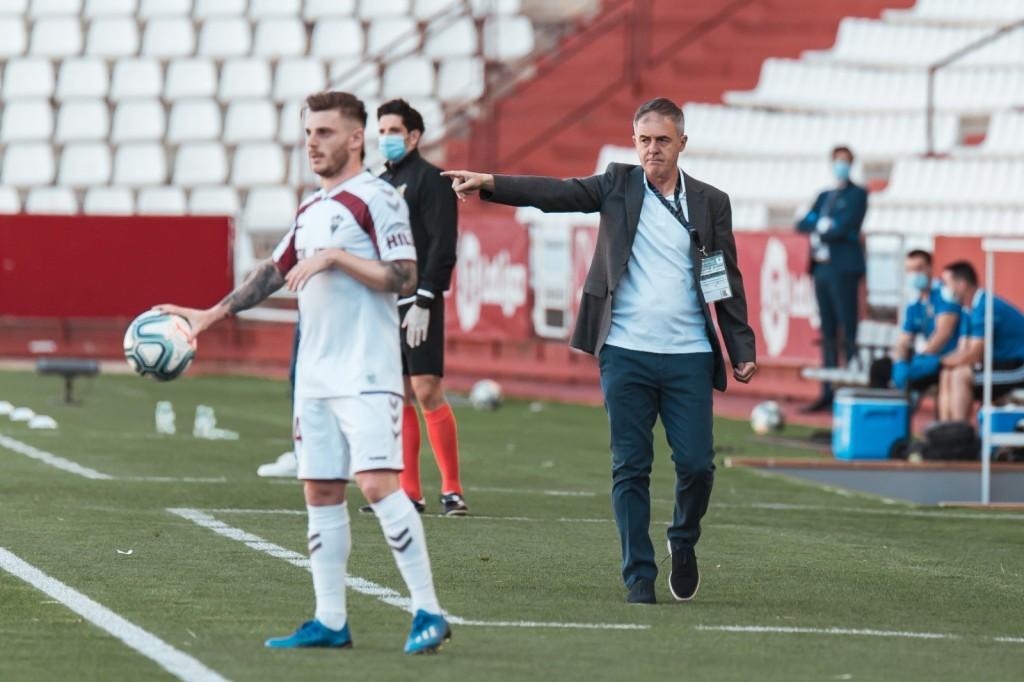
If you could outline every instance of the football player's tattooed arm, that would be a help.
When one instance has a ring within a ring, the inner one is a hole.
[[[380,291],[393,292],[403,296],[411,295],[415,291],[417,280],[417,266],[415,260],[405,260],[383,261],[375,259],[367,259],[339,249],[330,249],[323,252],[331,254],[332,265],[342,270],[369,288]]]

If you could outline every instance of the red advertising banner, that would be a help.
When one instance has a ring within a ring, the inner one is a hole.
[[[533,337],[530,309],[528,268],[530,243],[528,230],[511,218],[474,217],[460,222],[459,229],[458,258],[451,290],[447,296],[446,319],[446,332],[454,337],[490,338],[506,340],[525,340]]]
[[[172,302],[192,306],[206,306],[215,302],[233,287],[232,221],[226,217],[124,217],[19,215],[0,215],[0,316],[75,318],[134,316],[160,302]]]

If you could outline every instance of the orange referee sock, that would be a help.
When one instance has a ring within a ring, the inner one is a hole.
[[[400,485],[410,499],[417,501],[423,498],[421,487],[420,470],[420,459],[421,437],[419,420],[415,406],[410,404],[406,404],[403,411],[402,437],[403,459],[404,468],[400,475]]]
[[[426,422],[428,438],[434,453],[442,478],[442,493],[462,493],[459,475],[458,448],[457,427],[455,418],[450,406],[446,403],[441,407],[431,411],[424,410],[424,417]]]

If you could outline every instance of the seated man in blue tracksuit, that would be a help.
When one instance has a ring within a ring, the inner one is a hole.
[[[893,352],[892,383],[896,388],[903,389],[909,386],[914,391],[922,391],[939,381],[941,358],[956,349],[959,335],[960,307],[954,302],[945,301],[941,294],[941,283],[932,279],[932,258],[929,252],[915,249],[907,254],[905,266],[907,289],[916,293],[915,297],[906,307],[902,329]]]

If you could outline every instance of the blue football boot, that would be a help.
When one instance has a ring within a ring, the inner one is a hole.
[[[446,641],[450,640],[452,635],[450,626],[442,615],[429,613],[421,609],[416,612],[404,650],[406,654],[414,654],[436,653]]]
[[[304,623],[291,635],[285,637],[266,639],[265,646],[269,648],[297,648],[314,647],[349,648],[353,644],[347,623],[339,630],[333,630],[326,627],[319,620],[311,620]]]

